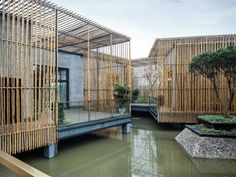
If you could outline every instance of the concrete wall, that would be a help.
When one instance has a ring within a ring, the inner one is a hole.
[[[80,104],[79,102],[70,103],[70,107],[76,106],[83,105],[81,102],[84,101],[84,58],[78,55],[74,54],[66,53],[62,52],[58,52],[58,67],[61,68],[68,68],[69,70],[69,101],[80,101]]]

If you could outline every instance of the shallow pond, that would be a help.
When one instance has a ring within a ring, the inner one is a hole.
[[[40,150],[24,153],[16,156],[27,163],[52,176],[59,177],[73,176],[76,177],[155,177],[153,176],[162,177],[236,177],[236,161],[220,161],[201,159],[190,159],[176,142],[174,138],[179,132],[181,130],[168,126],[159,126],[150,118],[133,118],[133,129],[131,134],[127,135],[123,135],[118,127],[106,130],[60,142],[59,147],[59,154],[54,158],[49,160],[42,157],[42,152]],[[14,176],[14,174],[10,172],[4,167],[0,166],[0,176]]]

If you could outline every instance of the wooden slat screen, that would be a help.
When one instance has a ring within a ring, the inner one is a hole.
[[[113,100],[113,93],[114,87],[113,89],[115,83],[129,83],[128,77],[129,69],[129,49],[128,47],[129,43],[125,43],[117,44],[105,47],[99,48],[97,50],[93,50],[89,52],[89,82],[88,79],[88,67],[87,69],[88,62],[87,51],[86,54],[86,59],[84,65],[85,70],[84,71],[85,75],[84,81],[85,85],[84,90],[84,99],[86,102],[90,99],[92,101],[97,101],[97,111],[105,111],[105,112],[109,110],[111,105],[111,100]]]
[[[0,118],[0,133],[1,149],[6,152],[14,154],[20,152],[45,146],[56,142],[56,129],[57,123],[56,116],[57,112],[56,95],[56,86],[57,60],[56,56],[57,48],[56,23],[56,9],[50,8],[46,2],[25,0],[0,0],[0,18],[1,40],[0,44],[1,48],[0,55]]]
[[[158,39],[150,54],[151,57],[156,57],[156,62],[163,70],[161,77],[159,78],[164,83],[158,87],[157,92],[158,98],[162,100],[162,104],[158,106],[159,118],[159,122],[184,123],[191,123],[196,121],[193,115],[206,114],[216,114],[222,112],[222,108],[216,99],[212,84],[206,78],[189,73],[189,64],[193,56],[196,56],[205,51],[215,51],[222,47],[225,48],[230,45],[236,45],[236,35],[220,35],[216,36],[208,36],[192,37],[176,38]],[[218,81],[220,96],[223,100],[228,97],[228,93],[225,80],[222,76]],[[230,112],[236,114],[236,101],[234,101]]]

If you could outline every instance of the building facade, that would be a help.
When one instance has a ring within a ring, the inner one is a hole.
[[[150,56],[155,58],[158,66],[161,68],[161,74],[158,79],[161,84],[158,85],[156,89],[158,103],[157,110],[159,114],[158,121],[165,123],[192,123],[196,122],[195,115],[206,114],[215,114],[222,113],[223,108],[218,102],[215,95],[212,83],[210,81],[203,77],[189,72],[189,64],[194,56],[196,56],[206,51],[215,51],[221,48],[225,48],[230,45],[236,45],[236,35],[217,35],[213,36],[199,36],[176,38],[166,38],[156,39],[156,40],[150,52]],[[220,97],[225,101],[228,97],[228,93],[226,81],[221,77],[218,81]],[[231,107],[231,113],[236,113],[236,101],[234,101]]]

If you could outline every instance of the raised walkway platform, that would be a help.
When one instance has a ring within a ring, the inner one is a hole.
[[[58,139],[59,141],[73,137],[88,133],[99,130],[113,127],[122,125],[123,127],[123,131],[124,133],[128,133],[130,127],[125,127],[128,126],[126,125],[131,123],[131,115],[122,115],[124,116],[119,116],[111,118],[101,119],[102,120],[97,120],[81,123],[66,125],[62,126],[58,128]]]
[[[98,120],[94,120],[81,123],[77,123],[60,126],[58,128],[58,141],[60,141],[74,137],[89,133],[100,130],[118,126],[122,126],[122,133],[130,133],[131,125],[131,115],[119,115],[121,116],[112,117]],[[57,144],[51,144],[44,148],[44,156],[48,158],[52,158],[53,157],[58,153],[58,149]]]

